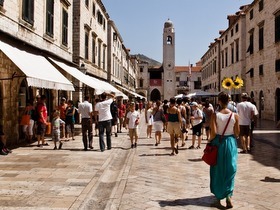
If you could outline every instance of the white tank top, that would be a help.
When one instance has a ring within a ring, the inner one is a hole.
[[[219,112],[216,113],[217,130],[217,134],[222,135],[223,132],[227,123],[231,113],[225,114],[223,114]],[[224,134],[225,135],[230,135],[234,134],[234,128],[235,120],[234,113],[233,113],[230,120],[227,128]]]

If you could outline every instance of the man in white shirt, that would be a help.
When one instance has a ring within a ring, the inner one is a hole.
[[[92,105],[93,104],[89,103],[89,96],[85,96],[84,98],[84,102],[79,104],[78,107],[78,111],[81,115],[82,121],[82,136],[84,147],[84,151],[88,151],[88,145],[90,149],[93,149],[92,144],[93,135],[92,120],[92,116],[93,110]]]
[[[253,119],[254,113],[254,108],[252,104],[253,103],[248,102],[248,94],[246,93],[242,93],[241,96],[242,102],[238,103],[237,106],[237,112],[239,116],[240,136],[243,151],[240,152],[242,153],[248,153],[250,150],[250,132],[251,120]]]
[[[115,94],[113,93],[105,93],[105,92],[100,95],[101,101],[96,104],[95,107],[95,112],[97,112],[99,117],[98,119],[99,131],[99,138],[100,150],[103,152],[105,149],[104,138],[104,134],[106,128],[106,137],[107,149],[110,150],[111,148],[111,135],[112,123],[111,125],[112,117],[110,107],[113,101],[113,99],[115,96]],[[109,97],[107,100],[107,96],[109,96]]]

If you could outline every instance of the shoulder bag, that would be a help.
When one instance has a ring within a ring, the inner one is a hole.
[[[213,145],[210,143],[212,142],[208,143],[207,142],[205,149],[204,148],[204,153],[202,157],[202,160],[209,165],[212,166],[216,165],[217,161],[218,147],[219,146]],[[221,136],[220,135],[219,141],[221,144],[222,139],[227,128],[232,115],[232,112],[228,120],[224,130]]]

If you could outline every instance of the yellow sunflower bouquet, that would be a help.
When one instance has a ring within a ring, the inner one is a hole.
[[[237,76],[235,80],[230,79],[232,78],[227,77],[223,79],[222,83],[222,87],[229,90],[233,88],[236,89],[238,89],[242,87],[243,85],[243,80]]]

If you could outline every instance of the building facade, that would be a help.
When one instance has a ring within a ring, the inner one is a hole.
[[[8,145],[14,145],[24,141],[24,136],[19,122],[28,101],[34,101],[37,95],[47,95],[48,118],[51,120],[51,113],[59,104],[61,97],[73,100],[76,106],[82,100],[84,95],[90,95],[93,99],[103,91],[113,91],[124,97],[122,91],[113,86],[111,81],[115,79],[117,81],[133,87],[129,94],[133,95],[136,85],[137,62],[132,61],[128,51],[122,43],[122,39],[115,46],[113,37],[109,36],[108,31],[112,29],[118,33],[116,26],[112,25],[106,10],[101,0],[76,1],[68,0],[51,0],[41,1],[27,0],[13,1],[1,0],[0,5],[0,123],[4,128]]]
[[[1,1],[0,8],[0,106],[0,123],[3,125],[4,131],[7,136],[7,144],[17,144],[22,136],[21,126],[19,124],[20,118],[28,100],[34,100],[35,96],[42,93],[48,97],[47,105],[49,113],[55,107],[60,96],[68,96],[73,89],[73,85],[60,73],[50,63],[46,58],[49,56],[58,56],[63,60],[72,60],[72,29],[71,25],[72,19],[72,1],[65,0],[59,1]],[[49,73],[43,73],[44,71]]]
[[[259,117],[263,119],[276,120],[280,120],[280,56],[279,52],[280,48],[280,2],[275,0],[270,1],[258,0],[254,0],[251,4],[242,6],[236,14],[228,16],[229,24],[228,28],[220,33],[220,37],[216,39],[214,43],[211,43],[207,52],[202,57],[202,85],[204,90],[209,89],[221,91],[228,91],[221,87],[221,83],[224,77],[230,77],[234,79],[237,76],[242,78],[244,82],[244,86],[240,89],[229,91],[235,101],[240,101],[240,92],[247,92],[255,101],[258,109],[260,113]]]

